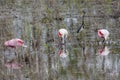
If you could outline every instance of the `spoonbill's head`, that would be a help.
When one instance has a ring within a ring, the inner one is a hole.
[[[8,47],[14,48],[22,46],[22,47],[26,47],[28,46],[24,45],[24,41],[20,39],[16,38],[17,39],[12,39],[5,42],[4,45]]]
[[[65,29],[59,29],[58,33],[58,37],[65,38],[67,38],[68,34],[68,31]]]
[[[16,39],[17,46],[27,47],[24,43],[24,41],[20,39]]]
[[[98,35],[100,38],[104,38],[104,40],[110,39],[109,38],[109,34],[110,34],[108,30],[104,29],[99,29],[98,31]]]

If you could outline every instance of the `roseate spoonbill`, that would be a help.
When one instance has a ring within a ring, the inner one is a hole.
[[[66,41],[66,39],[68,35],[68,31],[67,30],[62,28],[63,29],[59,29],[58,34],[58,38],[59,36],[62,40],[63,45]]]
[[[5,46],[13,48],[19,47],[23,46],[21,47],[26,47],[28,46],[24,45],[24,41],[20,39],[16,38],[17,39],[12,39],[5,42],[4,44]]]
[[[99,29],[98,31],[98,35],[99,37],[104,39],[103,42],[107,40],[108,38],[109,40],[109,34],[110,34],[108,30],[104,29]]]
[[[77,32],[78,34],[80,30],[83,29],[84,29],[84,23],[85,11],[83,11],[82,22],[82,23],[78,29]]]

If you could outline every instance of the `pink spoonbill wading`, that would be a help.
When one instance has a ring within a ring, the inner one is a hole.
[[[67,30],[62,28],[63,29],[59,29],[58,34],[58,38],[59,36],[62,40],[63,45],[66,41],[66,39],[68,35],[68,31]]]
[[[109,39],[109,34],[110,34],[108,30],[104,29],[99,29],[98,31],[98,35],[99,37],[104,39],[103,42]]]
[[[7,47],[15,48],[20,47],[27,47],[24,43],[24,41],[20,39],[16,38],[14,39],[12,39],[5,42],[4,45]]]

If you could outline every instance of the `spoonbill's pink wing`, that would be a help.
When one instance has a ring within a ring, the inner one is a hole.
[[[9,40],[4,43],[5,46],[10,47],[16,47],[16,40],[14,39],[10,40]]]

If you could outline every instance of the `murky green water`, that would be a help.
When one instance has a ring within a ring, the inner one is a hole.
[[[102,1],[104,0],[99,1],[93,0],[68,0],[70,1],[64,0],[34,0],[12,0],[4,1],[2,0],[0,4],[0,42],[1,40],[0,47],[0,80],[120,80],[120,30],[120,17],[119,13],[120,3],[119,1],[110,0]],[[4,44],[5,41],[16,37],[23,39],[28,47],[23,49],[22,47],[15,49],[5,47]],[[105,27],[110,33],[110,39],[106,41],[106,43],[102,45],[102,40],[97,35],[96,29],[100,29]],[[66,43],[66,45],[62,45],[58,37],[57,33],[60,28],[66,28],[69,33]],[[77,32],[78,27],[81,25],[82,20],[82,10],[86,10],[84,29],[78,33]]]
[[[1,59],[1,68],[0,66],[1,72],[1,79],[6,80],[119,80],[120,78],[120,45],[119,43],[101,44],[100,42],[90,41],[88,43],[88,39],[86,40],[76,40],[72,38],[69,41],[69,37],[66,44],[67,45],[60,45],[54,41],[55,42],[48,42],[43,45],[39,46],[41,48],[36,48],[31,51],[30,48],[30,47],[25,48],[21,48],[17,50],[16,51],[17,55],[14,54],[15,51],[9,48],[6,48],[2,54],[0,55]],[[76,37],[77,36],[73,37],[76,38]]]

